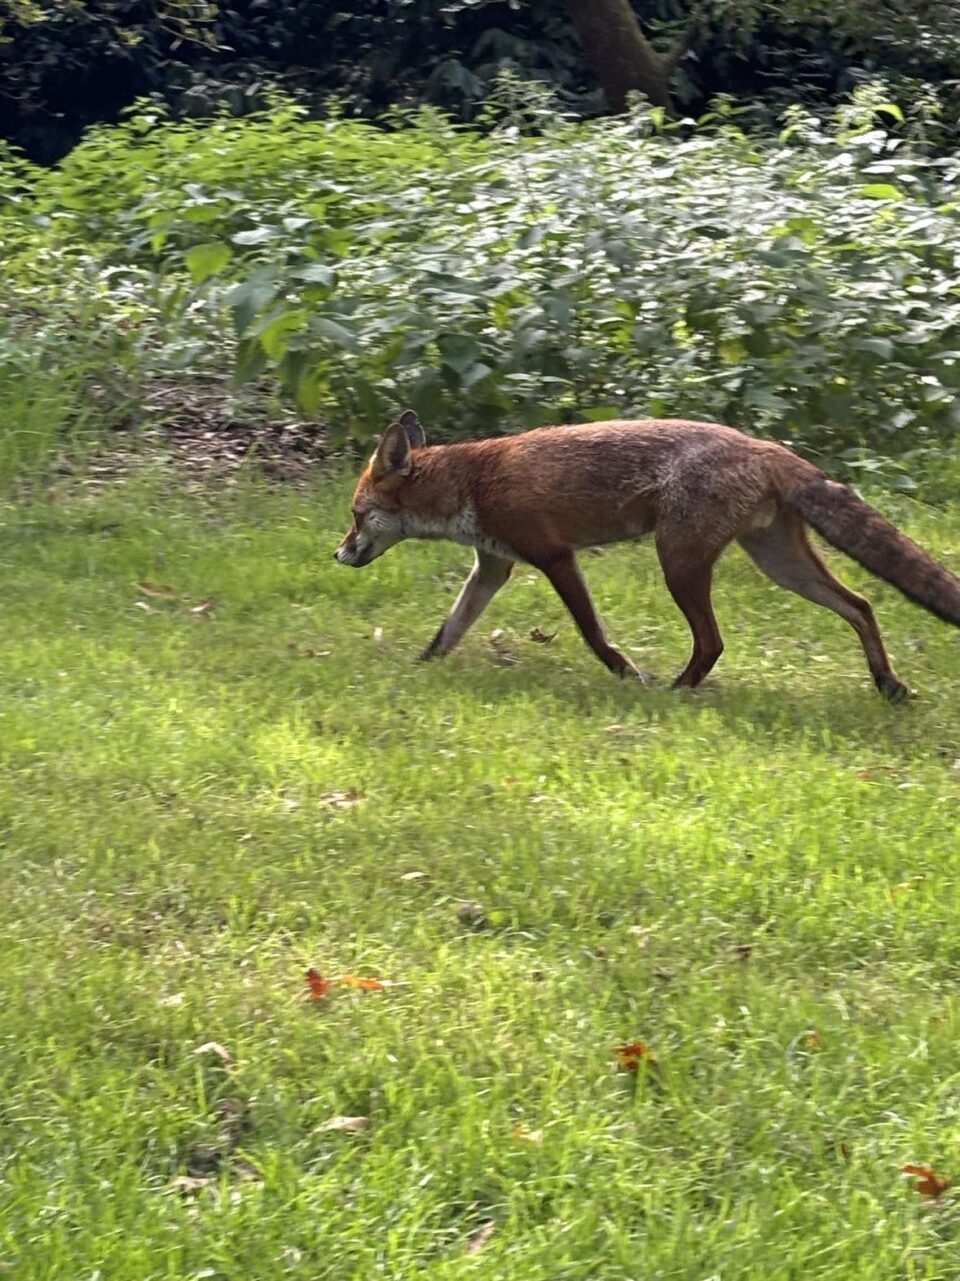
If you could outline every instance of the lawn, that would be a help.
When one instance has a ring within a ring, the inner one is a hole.
[[[918,1161],[960,1181],[960,901],[957,853],[960,788],[960,636],[845,561],[840,573],[871,596],[897,667],[920,697],[897,709],[874,694],[855,636],[838,618],[774,588],[736,551],[720,566],[716,599],[728,652],[696,695],[616,682],[586,650],[548,586],[520,570],[458,652],[441,664],[412,661],[443,616],[471,559],[463,547],[406,544],[363,572],[336,567],[330,554],[347,521],[348,477],[294,493],[245,481],[232,490],[189,492],[157,470],[100,491],[66,481],[57,492],[0,507],[3,655],[0,671],[0,1151],[0,1271],[25,1281],[408,1277],[591,1281],[952,1278],[960,1274],[960,1201],[922,1196],[900,1167]],[[652,549],[624,547],[582,559],[610,633],[640,665],[671,677],[687,657],[688,632],[661,584]],[[960,563],[960,506],[943,513],[888,494],[876,502],[955,569]],[[310,1001],[305,970],[390,981],[379,992],[339,983]],[[614,1047],[641,1037],[649,1049],[635,1073],[618,1069]]]

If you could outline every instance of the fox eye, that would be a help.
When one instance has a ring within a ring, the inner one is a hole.
[[[354,509],[352,513],[355,527],[358,531],[361,527],[363,519],[363,513],[362,513]]]

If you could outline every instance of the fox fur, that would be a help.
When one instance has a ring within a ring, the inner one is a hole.
[[[410,409],[388,427],[355,487],[352,525],[334,553],[339,564],[364,567],[404,538],[448,539],[475,548],[476,562],[449,614],[421,656],[428,659],[451,651],[521,560],[543,572],[566,604],[586,642],[608,668],[619,675],[638,674],[628,659],[607,640],[575,558],[578,549],[653,536],[667,586],[693,632],[693,653],[674,685],[695,687],[712,668],[724,649],[711,604],[711,571],[722,552],[734,539],[774,582],[841,615],[857,632],[877,689],[896,702],[910,693],[890,664],[870,604],[833,575],[809,542],[807,526],[940,619],[960,627],[960,580],[842,484],[830,480],[818,467],[778,443],[754,438],[725,425],[681,420],[624,420],[537,429],[515,436],[428,447],[418,416]]]

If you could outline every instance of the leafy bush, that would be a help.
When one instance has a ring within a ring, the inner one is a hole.
[[[759,142],[738,128],[736,110],[722,101],[701,128],[669,127],[645,110],[614,121],[571,124],[524,98],[539,127],[534,136],[515,127],[517,104],[501,101],[485,135],[464,130],[433,111],[395,117],[385,129],[337,117],[311,122],[286,103],[252,119],[173,123],[145,107],[121,127],[97,130],[54,172],[23,172],[12,214],[0,207],[0,242],[9,235],[15,277],[23,277],[43,252],[101,264],[101,306],[146,307],[140,322],[155,334],[136,358],[186,370],[223,366],[227,354],[239,379],[275,379],[307,415],[322,415],[336,436],[368,437],[400,402],[411,402],[439,433],[509,432],[546,421],[651,414],[716,418],[793,441],[825,456],[893,455],[953,441],[960,416],[960,303],[955,161],[925,159],[874,125],[880,112],[896,123],[899,112],[867,88],[826,125],[796,109],[778,138]]]

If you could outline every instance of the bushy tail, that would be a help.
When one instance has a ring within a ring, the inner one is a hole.
[[[853,493],[849,487],[831,481],[821,474],[785,490],[783,500],[831,544],[898,589],[906,596],[940,618],[960,627],[960,580]]]

